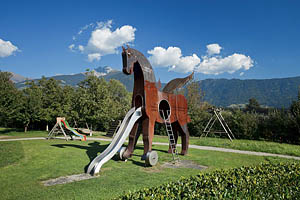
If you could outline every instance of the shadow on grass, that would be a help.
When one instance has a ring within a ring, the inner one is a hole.
[[[93,160],[93,159],[97,157],[97,155],[99,152],[103,152],[108,146],[109,144],[104,145],[100,145],[100,142],[96,141],[89,143],[88,146],[79,145],[73,144],[54,144],[50,146],[52,146],[60,148],[72,147],[81,149],[86,150],[86,153],[90,160],[90,162],[84,167],[84,171],[86,172],[88,168],[88,167]],[[134,164],[138,166],[147,167],[144,162],[145,161],[137,161],[131,158],[129,158],[128,161],[130,161]],[[168,152],[167,150],[163,150],[154,148],[152,150],[161,152],[165,153],[169,153]],[[144,147],[142,146],[136,146],[135,150],[144,150]],[[112,160],[116,161],[120,161],[119,160],[115,155],[112,159]],[[136,156],[140,157],[143,155],[136,154],[132,154],[132,156]]]
[[[98,153],[101,152],[102,152],[107,148],[108,144],[106,145],[99,145],[101,144],[97,141],[95,141],[93,142],[88,144],[88,146],[85,146],[73,144],[55,144],[50,146],[52,146],[60,148],[71,147],[82,149],[86,150],[86,153],[90,160],[90,162],[84,167],[84,171],[86,172],[88,167],[93,160],[95,158],[96,158]]]
[[[152,151],[157,151],[165,153],[168,153],[168,150],[164,150],[153,148],[152,147]],[[142,146],[136,146],[135,149],[145,150],[144,149],[144,147]],[[167,145],[166,148],[168,148]],[[133,155],[134,155],[134,154],[133,153]]]
[[[13,128],[1,128],[0,130],[0,134],[8,134],[12,132],[24,132],[24,130],[23,129]]]

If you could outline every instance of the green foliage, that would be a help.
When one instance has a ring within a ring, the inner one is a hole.
[[[300,134],[300,88],[299,86],[298,93],[298,99],[297,101],[293,101],[291,106],[290,109],[291,112],[294,117],[294,119],[298,129],[298,134]]]
[[[188,106],[189,110],[195,110],[201,107],[203,103],[204,94],[200,88],[199,84],[195,81],[193,81],[189,83],[186,88],[187,92],[187,98]]]
[[[292,101],[297,99],[297,88],[300,84],[300,77],[293,77],[291,78],[270,79],[260,80],[219,79],[208,79],[196,82],[200,85],[201,91],[205,92],[204,100],[213,105],[226,107],[235,104],[246,104],[250,98],[255,97],[259,101],[261,105],[265,105],[276,108],[289,107]],[[102,77],[106,80],[114,79],[119,81],[124,84],[128,91],[132,91],[133,87],[133,76],[126,76],[120,71],[113,71]],[[76,86],[80,82],[84,80],[85,78],[84,74],[80,73],[79,74],[54,76],[53,78],[60,80],[66,85]],[[24,81],[16,84],[18,88],[24,87]],[[162,87],[165,85],[163,82]]]
[[[43,107],[42,100],[43,95],[42,91],[39,86],[38,86],[32,81],[27,84],[31,86],[26,88],[22,91],[23,93],[20,103],[20,109],[18,113],[16,115],[17,121],[21,123],[24,128],[25,126],[25,133],[30,123],[36,123],[40,122],[43,113],[42,112],[42,105]]]
[[[189,112],[189,115],[191,119],[191,121],[192,122],[188,123],[188,127],[190,134],[190,135],[195,136],[201,136],[202,133],[211,116],[212,115],[203,109],[202,109],[199,108]]]
[[[300,194],[300,163],[286,163],[274,164],[266,163],[252,167],[244,167],[225,170],[219,170],[206,174],[201,174],[187,178],[183,178],[175,182],[171,182],[157,187],[148,188],[135,192],[131,192],[120,197],[117,199],[266,199],[297,199]]]
[[[44,77],[37,81],[31,81],[26,83],[27,87],[22,90],[18,91],[10,80],[11,75],[8,73],[1,72],[0,77],[0,103],[0,125],[6,127],[25,127],[25,132],[29,126],[31,129],[45,129],[46,125],[53,126],[56,122],[56,117],[64,117],[72,123],[76,121],[78,125],[84,127],[86,122],[92,126],[94,130],[106,130],[112,120],[122,119],[130,107],[130,95],[122,84],[116,80],[105,81],[103,78],[99,79],[92,73],[87,74],[86,79],[81,82],[77,88],[69,86],[63,86],[60,81],[52,78],[48,79]]]
[[[111,79],[108,83],[104,78],[99,79],[92,72],[86,74],[85,79],[76,87],[65,86],[59,81],[52,78],[43,78],[37,81],[31,81],[27,83],[28,88],[18,91],[10,80],[11,74],[4,72],[0,72],[0,126],[7,127],[19,127],[44,130],[48,124],[52,127],[56,122],[56,117],[65,117],[72,125],[75,120],[79,126],[84,127],[86,122],[96,130],[106,131],[112,120],[121,120],[129,109],[131,102],[131,96],[126,90],[125,86],[118,81]],[[240,139],[248,139],[267,140],[297,144],[300,144],[300,96],[297,101],[293,102],[289,112],[283,110],[267,109],[263,108],[259,105],[260,97],[257,95],[257,100],[251,97],[245,110],[230,110],[222,112],[224,117],[236,137]],[[212,115],[206,111],[211,106],[203,101],[208,95],[207,90],[204,97],[203,89],[206,83],[201,81],[201,85],[195,81],[186,86],[186,93],[191,121],[188,125],[191,136],[200,136],[209,120]],[[157,124],[155,134],[165,135],[166,133],[164,125]],[[119,73],[112,72],[108,75],[113,76]],[[215,126],[216,130],[222,128]]]
[[[15,87],[13,83],[10,79],[12,76],[12,74],[8,72],[0,72],[0,125],[5,126],[9,126],[13,125],[13,122],[17,120],[15,118],[20,108],[20,100],[21,94]]]
[[[258,127],[259,119],[260,115],[259,115],[255,113],[245,113],[239,110],[236,110],[230,117],[224,116],[225,119],[231,129],[236,137],[238,138],[249,139],[260,139],[256,137],[256,135]]]
[[[76,110],[78,110],[79,115],[79,119],[92,123],[94,128],[102,131],[108,129],[109,125],[112,120],[121,119],[124,117],[127,111],[130,107],[130,97],[124,86],[120,82],[116,80],[111,80],[110,82],[106,82],[103,78],[99,79],[95,76],[92,75],[87,77],[87,79],[80,83],[78,88],[76,92],[76,99],[78,100],[76,104]]]
[[[241,139],[247,139],[264,140],[296,144],[300,144],[300,135],[298,131],[299,130],[297,125],[296,118],[288,112],[281,110],[274,110],[265,115],[254,112],[245,112],[241,110],[226,110],[221,113],[229,126],[236,138]],[[188,124],[191,136],[199,136],[201,135],[211,116],[207,111],[203,111],[199,110],[198,112],[194,111],[189,113],[191,117],[191,122]],[[218,121],[217,121],[213,127],[211,133],[215,130],[223,130]],[[216,136],[220,137],[228,137],[224,134]],[[210,134],[208,136],[215,136],[217,135]]]

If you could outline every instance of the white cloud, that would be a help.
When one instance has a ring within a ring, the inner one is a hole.
[[[227,72],[231,74],[239,70],[249,70],[253,65],[253,60],[248,56],[241,54],[239,54],[235,53],[231,55],[223,58],[218,56],[216,57],[210,57],[204,56],[202,59],[204,60],[199,64],[201,65],[197,66],[196,71],[205,74],[211,74],[216,75]]]
[[[73,52],[74,52],[75,44],[71,44],[71,46],[70,44],[68,48]]]
[[[14,45],[9,41],[5,41],[1,39],[0,40],[0,57],[5,58],[3,57],[7,57],[11,55],[16,51],[18,51],[18,47]]]
[[[104,26],[93,31],[89,40],[87,47],[88,50],[98,52],[102,54],[102,55],[113,54],[117,52],[117,48],[129,42],[131,42],[135,39],[135,35],[134,33],[136,29],[131,26],[127,25],[118,28],[114,31],[113,31],[108,27]]]
[[[77,46],[79,51],[88,55],[88,61],[100,60],[102,55],[103,56],[110,54],[114,54],[118,52],[117,49],[121,46],[130,42],[133,42],[135,38],[135,34],[136,28],[129,25],[125,25],[115,29],[114,31],[112,28],[112,20],[108,20],[107,22],[99,22],[95,25],[92,23],[81,28],[77,35],[79,35],[85,30],[91,26],[95,26],[95,29],[91,33],[91,35],[86,45],[81,44]]]
[[[89,23],[91,24],[88,24],[81,28],[77,34],[80,35],[86,30],[90,27],[93,27],[94,25],[94,23]]]
[[[152,50],[149,50],[148,53],[152,55],[149,58],[150,62],[155,66],[168,67],[170,67],[169,70],[183,73],[192,72],[195,66],[199,64],[200,63],[200,59],[195,53],[191,56],[182,57],[181,49],[177,47],[169,47],[166,49],[162,47],[156,47]]]
[[[108,22],[96,22],[97,26],[96,29],[101,28],[110,28],[108,29],[112,28],[112,25],[113,21],[111,20],[106,21]]]
[[[81,45],[79,45],[78,48],[82,53],[84,51],[84,47]]]
[[[172,70],[176,71],[177,72],[185,73],[192,72],[196,66],[200,63],[200,58],[195,54],[191,55],[193,56],[189,56],[181,57],[179,63],[177,65],[173,66],[172,65]]]
[[[181,48],[177,47],[169,47],[166,49],[162,47],[157,47],[147,52],[151,55],[149,59],[152,65],[158,67],[169,67],[169,70],[175,71],[177,72],[186,73],[194,71],[200,73],[217,75],[223,73],[233,73],[239,70],[249,70],[253,65],[253,60],[248,56],[241,54],[235,53],[226,57],[222,57],[219,55],[211,56],[214,54],[219,54],[222,48],[217,43],[212,46],[207,45],[207,55],[202,56],[202,62],[196,53],[191,56],[182,56]]]
[[[154,65],[157,66],[166,67],[175,65],[179,62],[181,55],[182,57],[181,49],[177,47],[168,47],[168,49],[166,49],[162,47],[156,47],[152,50],[149,50],[147,53],[152,55],[149,57],[150,62]]]
[[[91,53],[93,54],[88,54],[88,61],[93,62],[95,60],[99,61],[101,58],[101,54],[97,53]]]
[[[219,54],[220,54],[220,52],[222,48],[222,47],[215,43],[216,44],[210,44],[205,47],[207,47],[207,51],[208,55]]]

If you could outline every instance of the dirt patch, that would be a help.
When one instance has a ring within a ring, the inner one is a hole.
[[[141,171],[148,173],[157,173],[163,170],[163,167],[159,164],[156,165],[151,167],[143,167],[142,166]]]
[[[140,170],[144,172],[151,173],[156,173],[161,171],[165,168],[174,168],[172,169],[181,168],[188,168],[202,170],[207,169],[208,167],[201,165],[198,164],[192,161],[188,160],[181,160],[175,164],[172,162],[166,162],[162,164],[159,164],[155,166],[149,167],[142,167]]]
[[[193,162],[194,161],[186,160],[180,160],[180,161],[174,164],[175,163],[167,162],[165,163],[161,166],[168,168],[187,168],[196,169],[203,170],[208,168],[205,166],[200,165]]]
[[[52,179],[45,181],[42,182],[44,186],[50,186],[60,184],[64,184],[73,182],[78,181],[85,180],[93,178],[96,178],[96,176],[92,176],[88,174],[75,174],[77,175],[73,175],[61,177],[53,179]]]
[[[13,138],[11,136],[0,136],[0,140],[1,139]]]

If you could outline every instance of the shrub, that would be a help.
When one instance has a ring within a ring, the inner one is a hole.
[[[157,187],[147,188],[134,192],[130,192],[118,198],[119,199],[199,199],[297,199],[300,195],[300,163],[279,163],[275,164],[265,163],[257,166],[236,168],[228,170],[220,170],[205,174],[201,174],[187,178],[182,178],[175,182],[171,182]]]
[[[191,136],[200,136],[203,132],[203,131],[211,116],[211,114],[202,109],[195,109],[194,111],[189,113],[191,120],[192,121],[188,124],[188,128]]]

